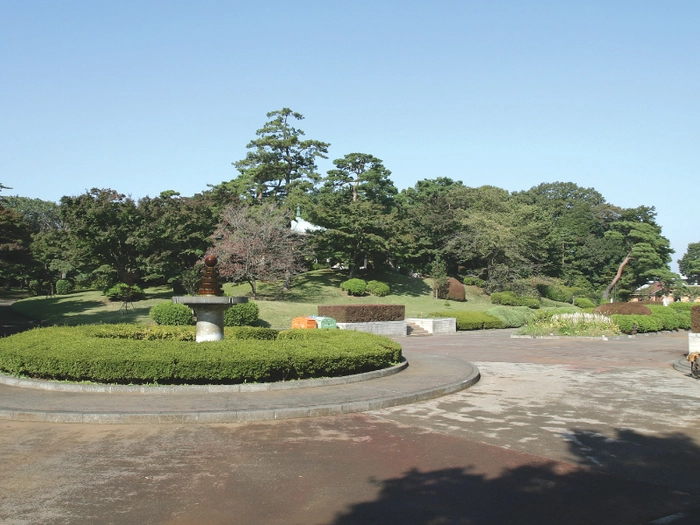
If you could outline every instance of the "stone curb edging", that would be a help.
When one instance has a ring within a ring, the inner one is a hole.
[[[557,340],[561,339],[572,340],[610,341],[632,339],[638,337],[650,337],[655,335],[673,333],[669,331],[660,331],[658,332],[654,332],[634,334],[626,334],[615,336],[600,336],[596,337],[584,336],[536,336],[511,334],[509,338],[516,339],[534,339]]]
[[[690,368],[690,363],[686,358],[680,359],[672,363],[673,368],[678,371],[683,372],[686,376],[691,377]]]
[[[278,409],[256,409],[224,411],[207,411],[172,413],[94,413],[26,411],[12,410],[0,410],[0,420],[10,420],[28,422],[67,423],[130,424],[184,424],[235,423],[338,415],[382,409],[402,404],[408,404],[438,397],[463,390],[477,383],[481,377],[478,368],[470,363],[471,372],[464,378],[455,382],[407,394],[402,394],[363,401],[301,407],[290,407]]]
[[[85,384],[17,378],[0,374],[0,384],[14,387],[63,392],[99,393],[129,393],[151,395],[161,395],[191,393],[216,393],[257,392],[307,388],[348,384],[389,376],[404,370],[409,364],[403,357],[399,364],[388,368],[348,376],[265,383],[249,383],[229,385],[163,385],[145,386]]]

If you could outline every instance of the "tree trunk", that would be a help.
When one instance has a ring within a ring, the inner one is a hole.
[[[606,300],[609,298],[610,293],[617,283],[621,277],[623,271],[626,265],[630,262],[631,258],[631,252],[626,255],[626,256],[620,265],[614,278],[603,294],[603,299]]]

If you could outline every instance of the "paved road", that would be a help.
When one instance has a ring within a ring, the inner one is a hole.
[[[470,389],[433,400],[360,414],[255,423],[192,425],[102,425],[31,423],[0,420],[0,524],[105,524],[405,524],[643,524],[664,516],[677,515],[662,522],[680,525],[700,522],[700,499],[700,383],[669,366],[687,350],[687,334],[675,333],[615,341],[511,340],[507,330],[402,340],[407,351],[466,358],[479,366],[483,379]]]

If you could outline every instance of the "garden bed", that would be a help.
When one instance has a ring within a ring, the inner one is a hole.
[[[93,326],[40,328],[0,339],[0,372],[13,376],[45,379],[120,384],[230,384],[279,381],[348,375],[386,368],[401,361],[401,346],[390,339],[372,334],[348,331],[314,330],[291,330],[279,332],[274,330],[250,328],[227,329],[225,340],[211,343],[194,343],[194,329],[187,327],[149,327],[129,325],[101,325]]]

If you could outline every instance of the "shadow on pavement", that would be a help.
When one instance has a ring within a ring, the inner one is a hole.
[[[686,521],[681,517],[673,524],[700,523],[700,499],[697,467],[700,463],[700,448],[686,436],[678,434],[666,437],[648,437],[629,430],[619,431],[619,439],[609,440],[589,432],[576,432],[571,436],[572,450],[581,456],[582,463],[591,463],[594,469],[585,469],[554,462],[541,465],[516,467],[493,477],[468,469],[456,468],[422,472],[414,468],[398,478],[371,481],[381,488],[377,500],[355,504],[333,521],[333,525],[349,525],[391,523],[436,525],[449,524],[561,524],[602,525],[641,524],[690,509]],[[629,464],[626,469],[634,479],[612,475],[601,470],[618,464]],[[684,480],[670,479],[666,473],[669,463],[675,466],[672,476],[684,472]],[[678,485],[692,488],[692,494],[678,489]]]

